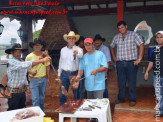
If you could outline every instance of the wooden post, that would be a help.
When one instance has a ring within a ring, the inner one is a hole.
[[[32,17],[28,16],[24,16],[23,18],[22,16],[21,22],[21,26],[24,31],[24,35],[25,34],[23,39],[22,40],[22,47],[26,49],[27,49],[29,50],[23,53],[23,58],[25,58],[29,53],[30,51],[31,53],[31,49],[29,47],[29,43],[33,41],[33,37],[32,26]]]
[[[118,22],[123,20],[124,12],[123,5],[124,7],[123,0],[117,0],[117,24]],[[119,34],[118,28],[117,31]]]

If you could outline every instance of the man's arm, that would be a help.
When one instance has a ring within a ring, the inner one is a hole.
[[[48,83],[50,80],[50,65],[49,65],[47,66],[46,67],[46,77]]]
[[[83,49],[82,49],[78,47],[79,48],[75,51],[77,51],[76,55],[79,59],[80,58],[83,56]]]
[[[150,70],[151,70],[153,66],[153,62],[149,62],[147,69],[145,73],[144,78],[146,80],[148,80],[148,74]]]
[[[37,71],[32,71],[31,69],[27,69],[27,72],[33,76],[35,76],[37,73]]]
[[[139,54],[138,58],[141,59],[143,58],[144,50],[144,44],[141,44],[139,48]]]
[[[95,75],[99,72],[104,72],[107,68],[103,66],[103,67],[97,69],[92,71],[90,75]]]
[[[135,62],[134,60],[134,65],[137,66],[141,61],[143,57],[144,51],[144,44],[141,44],[139,47],[139,55],[137,60]]]
[[[36,60],[32,62],[32,66],[39,65],[37,64],[44,63],[48,62],[52,59],[48,56],[42,59]]]
[[[1,84],[5,87],[7,84],[8,78],[6,74],[5,74],[2,79],[1,82]]]
[[[15,60],[11,59],[13,60],[9,60],[8,64],[9,62],[9,67],[11,64],[10,70],[12,70],[10,71],[19,69],[24,68],[31,68],[29,67],[37,65],[41,63],[45,63],[51,60],[51,58],[50,57],[46,57],[44,58],[39,60],[33,61],[27,61],[23,62]]]
[[[114,48],[113,48],[110,46],[111,55],[114,61],[117,62],[117,59],[115,53]]]
[[[81,77],[83,74],[83,70],[78,70],[78,72],[77,77],[80,78],[81,78]]]
[[[105,78],[107,78],[108,74],[109,62],[107,62],[108,68],[106,68],[105,73]]]

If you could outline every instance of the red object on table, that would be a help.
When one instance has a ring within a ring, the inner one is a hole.
[[[84,103],[85,99],[81,99],[79,100],[69,100],[66,102],[61,106],[57,109],[56,108],[55,112],[64,113],[73,113]]]

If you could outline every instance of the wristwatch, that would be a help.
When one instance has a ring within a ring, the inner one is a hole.
[[[136,59],[140,61],[141,61],[140,57],[139,59]]]

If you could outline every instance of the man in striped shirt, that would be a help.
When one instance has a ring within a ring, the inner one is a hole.
[[[126,83],[128,80],[129,92],[129,99],[130,101],[129,106],[133,107],[136,103],[136,78],[138,67],[138,65],[142,59],[143,58],[144,46],[142,38],[136,33],[132,31],[128,31],[127,29],[127,25],[125,21],[120,21],[117,25],[118,28],[120,33],[115,35],[113,39],[111,45],[110,43],[110,48],[113,60],[116,62],[117,66],[117,73],[118,77],[119,91],[117,103],[124,102],[125,102],[125,93]],[[116,45],[117,47],[117,51],[116,56],[114,50],[114,49]],[[139,50],[138,48],[139,46]]]

